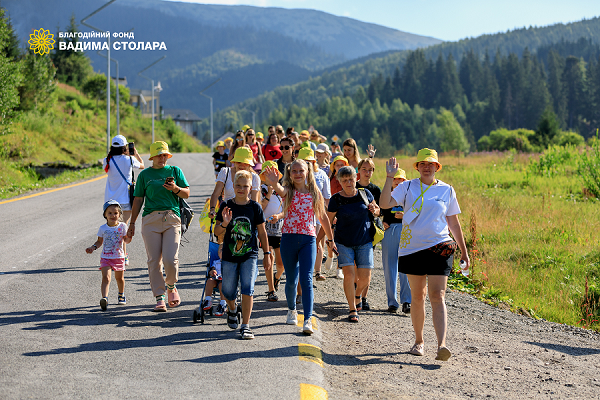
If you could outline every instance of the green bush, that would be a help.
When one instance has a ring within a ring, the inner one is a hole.
[[[562,172],[566,173],[566,167],[567,165],[575,167],[578,154],[577,149],[571,145],[564,146],[551,146],[543,152],[538,161],[534,161],[529,164],[529,171],[537,175],[541,175],[549,177],[556,175],[558,172]]]
[[[77,113],[81,111],[81,109],[77,100],[74,99],[69,101],[65,104],[66,111],[72,113],[72,114]]]
[[[588,148],[581,154],[578,165],[578,173],[584,183],[584,187],[597,198],[600,198],[600,140],[598,140],[598,133],[597,131],[596,140],[589,142],[593,145],[589,148]]]
[[[502,128],[490,132],[490,136],[484,136],[480,138],[477,144],[478,150],[487,151],[495,150],[504,151],[513,149],[520,152],[534,152],[537,148],[531,144],[530,139],[536,134],[533,131],[524,129],[510,130]]]
[[[574,132],[561,131],[561,132],[553,137],[552,143],[561,146],[570,145],[579,146],[584,145],[585,141],[584,137]]]

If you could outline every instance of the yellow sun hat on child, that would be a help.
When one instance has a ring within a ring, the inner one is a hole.
[[[250,129],[250,126],[249,125],[245,125],[240,129],[245,132],[249,129]]]
[[[316,161],[316,159],[314,155],[314,151],[309,147],[302,147],[299,151],[297,158],[302,160],[309,161]]]
[[[266,168],[271,167],[275,168],[278,172],[279,176],[278,180],[280,180],[283,176],[279,170],[278,169],[277,161],[269,160],[263,163],[260,175],[259,175],[262,182],[265,182],[265,178],[264,173],[266,170]]]
[[[417,170],[417,166],[419,162],[427,162],[436,163],[437,167],[436,172],[442,170],[442,165],[439,161],[437,151],[432,149],[424,148],[418,151],[417,157],[417,161],[413,165],[414,169]]]
[[[394,176],[394,179],[397,179],[402,178],[406,180],[407,180],[406,172],[402,169],[400,167]]]
[[[338,161],[343,161],[347,167],[349,164],[348,159],[341,155],[337,155],[333,160],[330,165],[330,169],[333,170],[334,168],[335,163]]]
[[[264,136],[262,132],[256,132],[256,139],[259,140],[264,140]]]
[[[223,141],[218,141],[216,144],[215,148],[216,146],[216,148],[221,147],[225,147],[225,145]]]
[[[168,158],[172,158],[172,154],[169,151],[167,142],[161,141],[156,141],[150,145],[150,155],[149,159],[151,160],[153,157],[164,154],[168,154]]]
[[[251,166],[255,165],[253,157],[253,154],[251,149],[247,147],[241,147],[235,150],[234,156],[231,162],[237,162],[241,163],[248,164]]]
[[[229,137],[225,139],[224,142],[233,142],[233,138]]]

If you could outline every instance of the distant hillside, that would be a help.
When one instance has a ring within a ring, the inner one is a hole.
[[[119,60],[120,76],[127,76],[130,88],[149,88],[149,83],[137,76],[138,72],[164,54],[168,57],[147,71],[147,75],[160,81],[164,90],[161,94],[161,104],[167,108],[190,108],[202,117],[208,116],[209,109],[204,98],[198,95],[199,91],[219,77],[224,77],[220,83],[206,93],[214,98],[214,109],[218,110],[283,85],[289,85],[308,78],[318,70],[375,52],[397,49],[409,49],[441,42],[436,39],[414,35],[375,25],[310,10],[293,10],[239,6],[218,6],[150,0],[119,0],[92,17],[88,22],[96,27],[114,32],[124,32],[134,27],[135,41],[157,41],[166,43],[168,51],[113,51],[110,56]],[[104,0],[3,0],[0,5],[6,8],[21,39],[25,43],[32,29],[45,28],[56,34],[57,26],[64,32],[70,17],[74,12],[77,22],[106,3]],[[106,61],[94,52],[89,52],[95,71],[106,72]],[[85,26],[79,26],[80,31],[89,31]]]
[[[344,17],[338,17],[321,11],[301,9],[265,8],[246,6],[202,5],[179,2],[167,2],[159,0],[123,0],[123,4],[128,4],[136,7],[157,10],[164,14],[190,19],[211,26],[221,27],[226,26],[249,27],[254,29],[280,33],[295,39],[317,45],[329,54],[342,54],[347,60],[374,53],[393,49],[397,50],[412,49],[440,43],[439,39],[411,34],[393,29]]]
[[[254,99],[250,99],[218,113],[215,117],[215,130],[222,130],[225,124],[237,124],[243,121],[231,121],[231,112],[245,108],[257,111],[257,120],[263,121],[274,109],[280,107],[287,109],[293,106],[302,107],[309,107],[322,103],[335,96],[342,96],[354,93],[359,86],[366,91],[371,79],[380,74],[384,77],[392,76],[397,68],[402,69],[410,51],[399,52],[386,52],[365,57],[366,61],[358,60],[349,61],[341,64],[339,69],[327,68],[322,74],[290,86],[279,87]],[[505,56],[511,53],[521,56],[526,47],[532,52],[539,48],[546,53],[546,46],[565,40],[571,42],[576,42],[581,38],[589,40],[593,43],[600,44],[600,17],[567,24],[557,24],[545,27],[516,29],[512,31],[435,45],[423,49],[426,59],[435,61],[440,53],[446,58],[451,54],[456,62],[460,62],[464,54],[471,49],[483,59],[487,51],[492,62],[497,52]],[[207,125],[203,123],[203,129],[207,129]],[[224,115],[228,116],[226,121]]]

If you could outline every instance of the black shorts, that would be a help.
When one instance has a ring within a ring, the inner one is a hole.
[[[398,271],[405,274],[416,275],[442,275],[449,276],[451,272],[453,263],[453,255],[446,257],[437,254],[430,250],[426,249],[404,256],[400,256],[398,262]]]
[[[277,236],[268,236],[268,240],[269,246],[273,248],[273,249],[277,249],[280,248],[281,237]]]

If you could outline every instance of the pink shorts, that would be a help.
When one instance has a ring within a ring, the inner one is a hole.
[[[125,271],[125,258],[109,259],[105,258],[101,258],[100,261],[100,271],[104,268],[110,267],[113,271]]]

